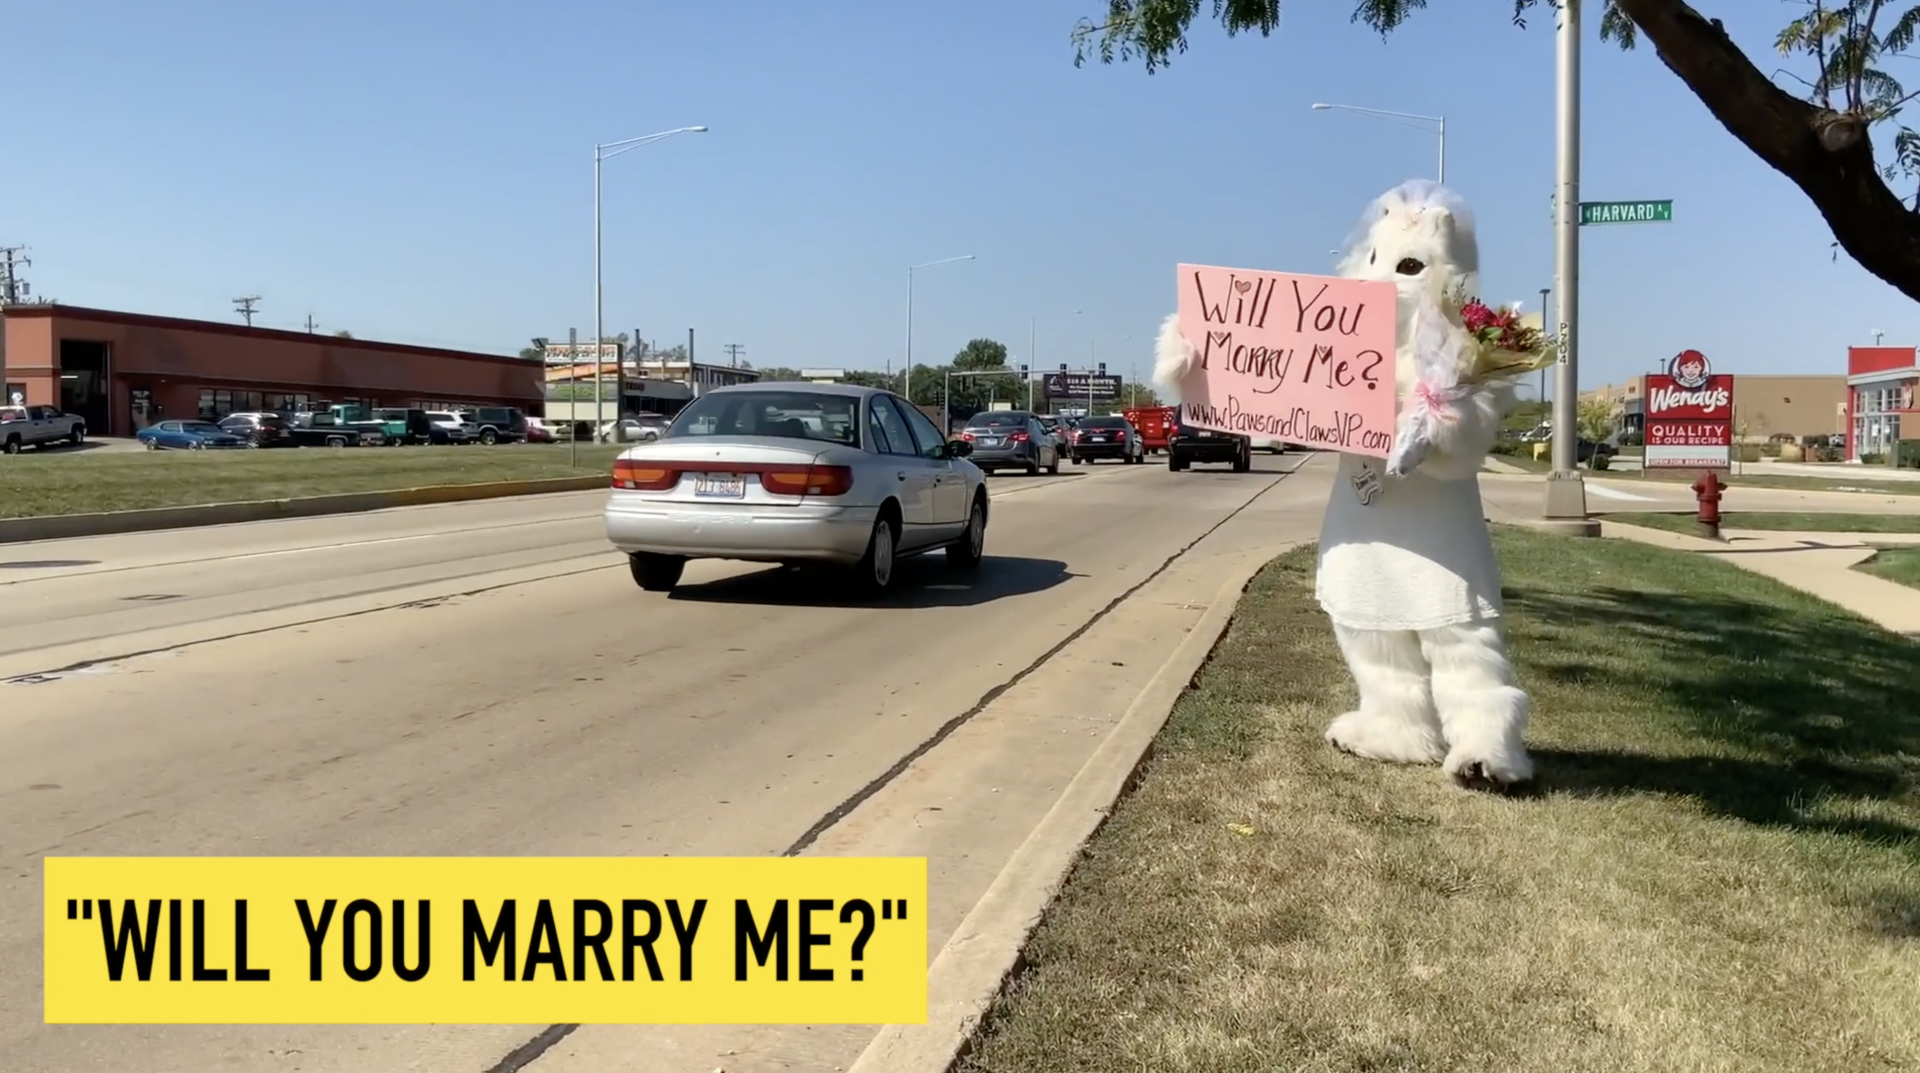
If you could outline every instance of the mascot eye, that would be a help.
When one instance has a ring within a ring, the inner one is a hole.
[[[1403,275],[1417,275],[1426,267],[1424,263],[1414,258],[1409,257],[1401,259],[1396,266],[1396,272]]]

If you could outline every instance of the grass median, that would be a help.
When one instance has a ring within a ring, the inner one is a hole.
[[[425,487],[580,476],[609,471],[618,447],[580,445],[578,469],[570,465],[570,446],[516,444],[489,446],[133,452],[100,449],[30,452],[0,458],[0,519],[266,500]]]
[[[1503,529],[1498,533],[1517,668],[1537,707],[1530,735],[1542,773],[1538,796],[1508,799],[1454,789],[1435,769],[1379,765],[1335,752],[1320,737],[1329,718],[1350,705],[1353,690],[1312,592],[1312,549],[1284,555],[1256,578],[1215,655],[1177,706],[1135,791],[1115,808],[1029,945],[1027,965],[990,1016],[967,1073],[1325,1070],[1647,1072],[1699,1069],[1852,1073],[1920,1067],[1920,708],[1920,646],[1731,564],[1630,542],[1574,539]]]
[[[1856,565],[1855,569],[1891,581],[1920,590],[1920,547],[1904,546],[1880,547],[1872,557]]]
[[[1862,533],[1908,534],[1920,532],[1920,513],[1911,515],[1749,511],[1723,513],[1721,523],[1722,530],[1746,530],[1776,532]],[[1699,529],[1695,512],[1621,512],[1601,515],[1605,520],[1673,532],[1695,535]]]

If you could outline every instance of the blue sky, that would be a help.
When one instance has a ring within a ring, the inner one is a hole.
[[[1379,120],[1308,108],[1317,101],[1447,116],[1448,178],[1477,208],[1487,298],[1536,303],[1552,271],[1553,31],[1544,11],[1523,31],[1509,26],[1504,4],[1442,0],[1386,42],[1347,21],[1348,3],[1293,3],[1271,40],[1196,26],[1189,52],[1150,78],[1138,64],[1073,68],[1069,31],[1102,0],[756,3],[433,0],[307,4],[182,0],[63,0],[10,11],[3,48],[11,100],[0,189],[0,244],[27,244],[35,293],[68,303],[228,320],[234,295],[261,294],[259,324],[297,329],[307,317],[357,336],[501,352],[592,325],[592,145],[691,124],[713,128],[644,148],[606,164],[606,331],[638,329],[667,345],[694,327],[703,359],[736,342],[755,365],[897,367],[905,348],[906,265],[967,253],[978,259],[919,272],[912,333],[916,361],[942,361],[974,336],[994,337],[1038,365],[1097,360],[1143,373],[1181,261],[1318,273],[1369,198],[1405,178],[1432,176],[1436,138]],[[1916,305],[1830,250],[1826,227],[1798,190],[1735,142],[1645,47],[1628,54],[1597,42],[1597,12],[1587,26],[1583,200],[1674,199],[1675,223],[1583,229],[1583,386],[1616,381],[1693,346],[1733,373],[1843,372],[1847,344],[1920,342]],[[1766,43],[1791,13],[1785,4],[1706,2],[1769,71]]]

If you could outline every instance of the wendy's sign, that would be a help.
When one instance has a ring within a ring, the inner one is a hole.
[[[1181,388],[1183,418],[1194,426],[1386,459],[1392,447],[1396,410],[1395,363],[1397,288],[1391,283],[1180,264],[1178,268],[1178,325],[1199,356]]]
[[[1665,374],[1648,374],[1645,385],[1645,468],[1727,468],[1730,462],[1732,438],[1734,376],[1713,373],[1707,358],[1700,351],[1687,349],[1670,360]]]

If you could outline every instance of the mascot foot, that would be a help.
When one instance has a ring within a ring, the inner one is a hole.
[[[1523,747],[1498,747],[1490,749],[1479,749],[1457,745],[1447,755],[1442,765],[1442,770],[1463,787],[1505,793],[1533,783],[1534,775],[1533,762]]]
[[[1431,764],[1440,762],[1446,754],[1445,744],[1437,728],[1362,711],[1350,711],[1335,719],[1325,733],[1326,740],[1340,750],[1354,755],[1385,762],[1407,764]]]

